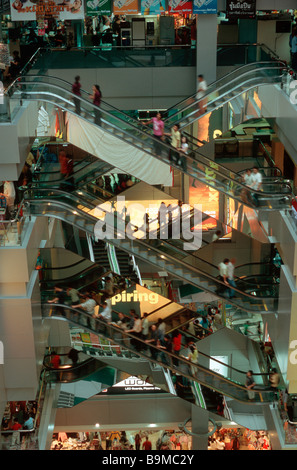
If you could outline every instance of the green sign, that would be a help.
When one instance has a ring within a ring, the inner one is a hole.
[[[86,10],[87,17],[88,16],[99,15],[103,15],[110,16],[112,12],[112,0],[87,0],[86,5],[87,5]]]

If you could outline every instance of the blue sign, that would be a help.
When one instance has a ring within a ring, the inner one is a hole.
[[[217,0],[194,0],[193,3],[193,13],[196,14],[216,14],[217,12]]]

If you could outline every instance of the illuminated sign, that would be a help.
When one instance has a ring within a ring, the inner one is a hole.
[[[126,379],[116,384],[109,388],[102,391],[101,393],[107,394],[140,393],[164,393],[164,391],[157,387],[152,384],[146,382],[139,378],[135,376],[131,376]]]
[[[112,297],[111,302],[112,305],[116,305],[117,303],[124,302],[133,302],[131,301],[138,302],[136,301],[143,302],[148,302],[154,305],[158,303],[159,299],[159,295],[156,293],[152,292],[146,293],[148,292],[139,292],[135,290],[131,293],[125,291]]]

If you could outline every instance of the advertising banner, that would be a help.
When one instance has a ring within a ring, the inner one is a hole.
[[[113,11],[114,15],[133,14],[137,14],[138,12],[138,0],[114,0],[113,3]]]
[[[48,18],[52,16],[61,20],[65,20],[84,19],[84,8],[82,0],[73,0],[69,1],[65,0],[50,0],[46,1],[34,0],[10,0],[11,4],[11,17],[12,21],[32,21],[36,20],[37,16],[45,15]]]
[[[216,14],[217,12],[217,0],[193,0],[193,13],[196,14]]]
[[[255,18],[256,14],[256,0],[226,0],[226,14],[227,18],[232,18],[236,19],[241,18]]]
[[[169,12],[174,13],[174,12],[181,13],[192,13],[193,7],[193,5],[192,1],[184,0],[169,0]]]
[[[112,13],[112,0],[88,0],[86,3],[86,14],[87,16],[98,15],[103,15],[110,16]]]
[[[165,0],[141,0],[141,14],[144,15],[157,15],[163,12],[165,12],[166,9],[166,5]]]

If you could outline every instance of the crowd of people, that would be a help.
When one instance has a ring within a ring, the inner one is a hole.
[[[29,402],[10,402],[10,406],[9,417],[3,417],[1,425],[1,435],[3,439],[9,443],[10,448],[20,448],[23,439],[31,439],[34,435],[34,431],[36,423],[37,409],[37,404],[34,400]]]

